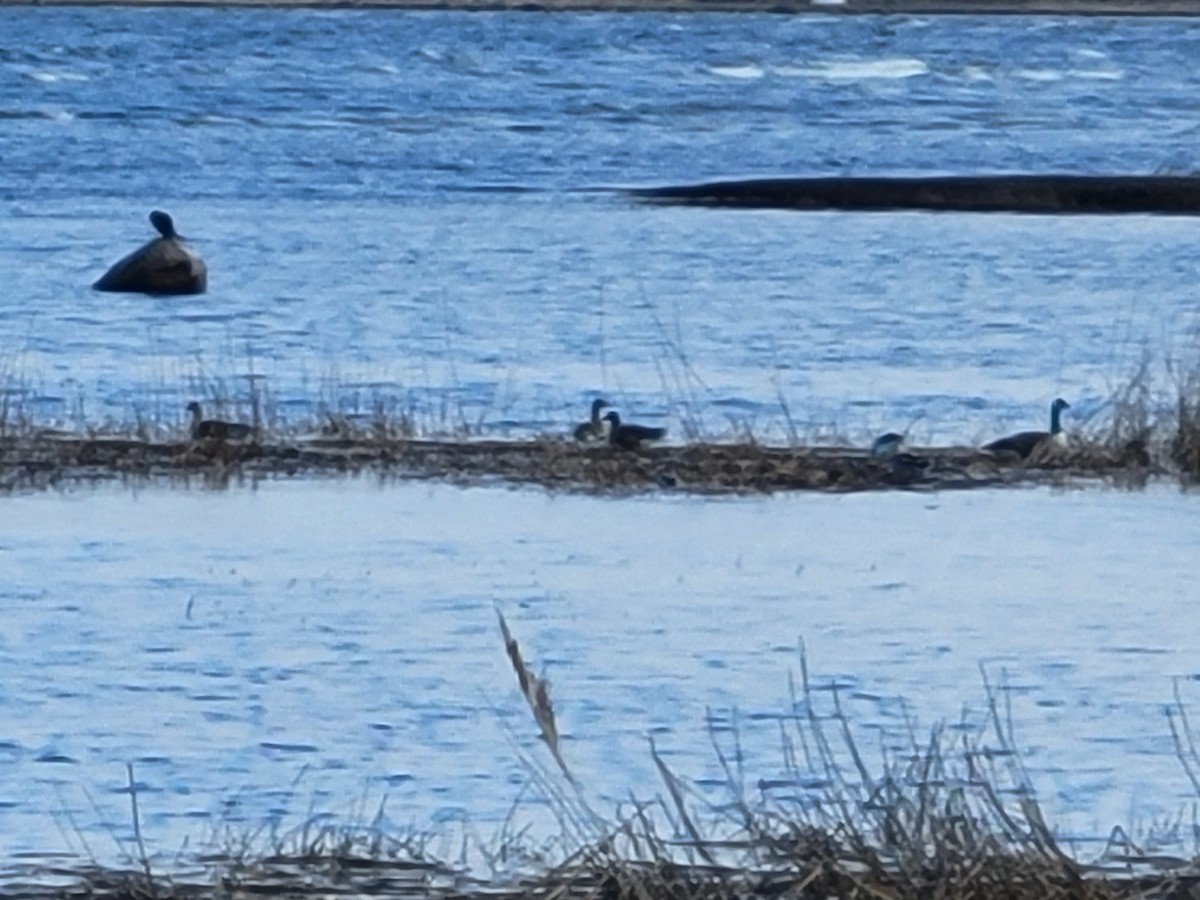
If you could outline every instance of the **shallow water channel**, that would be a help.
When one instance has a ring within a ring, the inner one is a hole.
[[[550,678],[566,755],[597,810],[660,792],[648,737],[675,771],[719,797],[721,776],[707,734],[706,709],[724,734],[737,727],[749,784],[781,774],[780,717],[790,714],[788,674],[798,672],[801,640],[815,687],[837,685],[870,759],[881,742],[900,741],[906,707],[922,724],[982,720],[986,700],[979,667],[1010,692],[1017,741],[1050,817],[1066,834],[1102,839],[1113,825],[1144,826],[1194,800],[1174,754],[1163,708],[1178,677],[1185,702],[1200,699],[1200,664],[1194,642],[1195,552],[1200,534],[1195,499],[1173,489],[801,495],[714,500],[664,494],[616,499],[422,483],[380,485],[364,480],[262,484],[223,491],[106,487],[9,497],[0,521],[0,855],[69,851],[108,858],[130,837],[126,763],[135,767],[144,835],[155,853],[196,845],[226,826],[242,834],[269,822],[296,825],[315,812],[346,822],[386,799],[389,822],[452,833],[464,825],[489,835],[504,822],[530,774],[520,755],[546,759],[506,658],[495,615],[501,609],[527,655]],[[516,817],[551,835],[557,826],[535,793],[525,793]]]

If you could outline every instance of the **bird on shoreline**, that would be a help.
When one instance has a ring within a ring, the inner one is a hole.
[[[645,426],[631,423],[622,423],[619,414],[615,411],[610,411],[602,418],[610,423],[609,436],[609,443],[613,446],[627,450],[635,450],[639,449],[643,441],[650,442],[662,439],[668,433],[665,428]]]
[[[906,439],[904,435],[896,432],[888,432],[876,438],[872,445],[870,453],[872,457],[890,458],[902,451],[906,444]]]
[[[604,439],[606,426],[600,414],[602,409],[609,407],[608,402],[602,399],[594,399],[591,408],[591,416],[589,420],[576,426],[573,431],[573,436],[576,441],[587,443]]]
[[[250,437],[253,431],[250,425],[213,419],[203,419],[201,405],[195,401],[191,401],[187,406],[187,410],[191,415],[190,436],[193,441],[206,440],[227,441],[225,440],[240,441]]]
[[[1014,454],[1025,460],[1041,446],[1054,447],[1067,447],[1067,437],[1061,426],[1061,415],[1063,410],[1070,408],[1069,403],[1060,397],[1054,400],[1050,409],[1050,431],[1025,431],[1001,438],[984,445],[982,449],[989,452],[999,454]]]
[[[906,473],[912,475],[918,475],[931,464],[929,460],[908,451],[906,437],[901,433],[889,432],[880,436],[873,442],[870,453],[871,457],[889,463],[895,473]]]

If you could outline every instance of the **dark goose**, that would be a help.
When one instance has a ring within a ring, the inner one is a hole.
[[[660,440],[668,433],[665,428],[652,427],[621,422],[619,415],[616,411],[610,411],[603,418],[610,423],[609,440],[612,445],[627,450],[637,450],[644,441],[649,442]]]
[[[992,453],[1005,454],[1015,454],[1025,460],[1040,446],[1046,442],[1060,447],[1066,446],[1066,436],[1061,427],[1061,412],[1069,408],[1069,404],[1063,398],[1056,398],[1051,405],[1050,414],[1050,431],[1027,431],[1014,434],[988,443],[981,448]]]
[[[251,426],[241,423],[234,423],[211,419],[202,419],[202,408],[198,402],[193,401],[188,404],[187,409],[191,416],[190,434],[192,441],[211,440],[221,441],[230,440],[237,441],[244,440],[252,434]]]

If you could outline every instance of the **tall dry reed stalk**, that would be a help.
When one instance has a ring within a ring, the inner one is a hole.
[[[539,729],[541,736],[564,775],[574,784],[576,780],[562,756],[553,707],[550,699],[548,682],[533,673],[524,660],[517,641],[513,637],[501,612],[497,608],[497,614],[506,652],[517,677],[519,686]]]

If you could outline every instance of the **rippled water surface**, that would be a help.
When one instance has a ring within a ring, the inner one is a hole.
[[[1197,330],[1193,218],[830,214],[642,208],[603,188],[758,175],[1018,171],[1146,172],[1195,168],[1198,25],[1194,20],[495,14],[210,9],[152,10],[0,9],[1,259],[6,276],[0,360],[34,417],[64,422],[149,418],[173,426],[192,395],[245,400],[252,371],[283,418],[309,416],[322,401],[366,411],[377,401],[415,410],[426,425],[480,423],[497,430],[554,428],[598,390],[665,420],[696,419],[717,431],[734,421],[779,436],[782,398],[801,430],[834,424],[854,436],[921,417],[920,438],[969,441],[1010,423],[1040,421],[1050,397],[1066,394],[1087,418],[1145,348],[1164,355]],[[108,264],[149,237],[148,210],[166,207],[210,264],[210,293],[190,300],[95,294],[88,287]]]
[[[502,610],[529,657],[551,678],[566,755],[599,811],[660,790],[647,744],[650,735],[678,774],[705,782],[722,780],[705,732],[706,707],[723,728],[737,723],[751,782],[782,774],[779,720],[791,710],[787,676],[799,673],[798,642],[806,641],[814,685],[838,684],[866,748],[904,740],[906,710],[922,722],[982,720],[985,697],[979,666],[1010,687],[1017,740],[1051,817],[1071,834],[1103,837],[1114,824],[1146,824],[1152,815],[1175,812],[1189,797],[1162,709],[1177,676],[1192,701],[1200,668],[1193,645],[1197,527],[1194,498],[1164,489],[1146,493],[1013,491],[945,495],[798,496],[716,502],[672,496],[616,500],[490,489],[324,482],[263,485],[256,491],[119,490],[9,498],[0,525],[0,710],[2,850],[42,851],[128,829],[125,763],[135,766],[146,832],[158,850],[172,850],[224,822],[246,830],[274,817],[295,825],[311,810],[350,817],[365,796],[371,809],[385,796],[392,821],[418,824],[470,822],[487,833],[505,819],[527,776],[517,752],[543,753],[505,657],[494,610]],[[528,799],[520,817],[556,834],[553,820]]]
[[[478,425],[491,434],[561,429],[599,391],[648,419],[781,437],[786,413],[801,433],[863,435],[915,421],[916,440],[970,441],[1016,423],[1039,423],[1052,396],[1072,400],[1072,425],[1101,411],[1109,390],[1146,351],[1158,361],[1196,346],[1194,218],[811,214],[638,207],[611,187],[763,175],[1014,171],[1151,172],[1195,169],[1200,24],[1193,20],[496,14],[0,7],[0,372],[8,409],[50,425],[177,425],[188,399],[247,401],[251,373],[282,420],[310,419],[322,406],[410,411],[427,427]],[[708,746],[704,709],[740,728],[751,778],[780,771],[779,723],[803,638],[816,685],[839,684],[869,742],[904,732],[904,702],[924,723],[976,716],[984,702],[979,665],[1011,686],[1018,741],[1053,820],[1085,837],[1175,812],[1189,798],[1162,713],[1176,676],[1193,701],[1196,498],[1169,490],[788,497],[715,501],[670,496],[609,500],[510,490],[320,482],[215,492],[120,488],[4,498],[0,516],[0,853],[110,847],[107,831],[129,837],[125,764],[134,764],[148,840],[163,852],[227,823],[236,830],[387,798],[394,822],[500,824],[528,776],[517,751],[539,752],[496,631],[497,606],[553,682],[569,757],[598,808],[657,791],[648,735],[676,770],[709,788],[720,776]],[[95,294],[88,287],[111,262],[146,239],[150,209],[167,208],[210,265],[210,292],[183,300]]]

